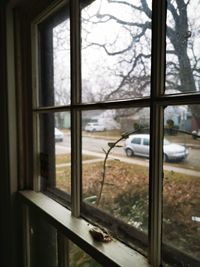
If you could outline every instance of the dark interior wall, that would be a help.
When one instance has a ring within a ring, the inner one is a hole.
[[[17,167],[16,146],[17,148],[16,135],[17,130],[16,123],[15,95],[14,58],[14,47],[13,24],[13,12],[9,5],[5,4],[1,4],[0,9],[0,85],[0,112],[1,116],[0,137],[0,267],[22,267],[22,265],[19,261],[18,252],[22,252],[21,233],[19,230],[20,224],[18,219],[20,216],[20,210],[18,209],[17,194],[17,179],[18,175],[17,171]]]
[[[11,261],[11,238],[10,234],[11,226],[11,220],[10,191],[9,163],[8,123],[8,117],[7,94],[6,69],[6,13],[5,6],[2,4],[0,8],[0,67],[0,112],[1,116],[0,139],[0,266],[12,266]]]

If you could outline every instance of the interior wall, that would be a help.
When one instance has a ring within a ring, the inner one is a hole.
[[[1,5],[0,10],[0,40],[1,38],[0,47],[0,62],[1,66],[0,77],[0,110],[1,118],[0,149],[0,238],[0,266],[11,266],[11,259],[10,255],[11,251],[11,237],[10,233],[11,225],[11,217],[10,194],[10,186],[9,163],[9,154],[8,131],[8,117],[7,94],[6,69],[6,12],[5,5]]]
[[[18,251],[22,252],[21,233],[21,227],[19,222],[20,212],[18,208],[17,194],[18,184],[17,138],[16,106],[15,83],[15,69],[14,46],[13,12],[13,11],[9,4],[2,4],[0,8],[0,62],[1,66],[0,71],[0,112],[1,116],[0,139],[0,267],[22,267],[22,256],[20,259]]]

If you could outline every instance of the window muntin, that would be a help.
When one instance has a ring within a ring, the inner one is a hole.
[[[165,138],[170,141],[171,151],[168,149],[169,157],[165,158],[165,161],[163,167],[164,171],[163,186],[163,236],[162,241],[172,248],[175,247],[179,250],[185,252],[193,258],[199,259],[200,243],[200,239],[198,231],[199,224],[200,204],[199,192],[200,182],[199,163],[200,149],[200,138],[191,134],[196,128],[197,130],[200,120],[195,115],[195,110],[200,106],[190,105],[180,105],[178,106],[170,106],[166,107],[164,115],[165,127]],[[163,248],[164,252],[167,248]]]
[[[166,52],[166,94],[173,94],[191,92],[196,92],[200,90],[200,78],[199,74],[200,60],[199,56],[200,36],[199,30],[200,24],[198,9],[199,1],[191,1],[187,3],[184,1],[178,1],[173,3],[169,0],[167,8],[167,15]]]
[[[82,39],[82,60],[82,102],[87,103],[132,98],[142,98],[150,95],[151,48],[151,1],[147,1],[145,9],[142,2],[138,1],[138,8],[128,5],[126,1],[122,2],[113,1],[111,2],[104,0],[103,1],[97,0],[82,9],[81,15]]]

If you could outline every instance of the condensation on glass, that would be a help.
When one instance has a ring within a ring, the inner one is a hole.
[[[137,1],[137,8],[125,1],[116,1],[96,0],[86,7],[83,6],[81,14],[82,30],[82,41],[81,45],[82,63],[82,101],[86,103],[113,100],[142,98],[150,95],[150,82],[151,60],[151,1]]]
[[[70,194],[71,190],[71,145],[70,122],[70,112],[58,112],[45,114],[40,115],[40,169],[42,181],[42,189],[55,188]]]
[[[149,146],[150,142],[149,125],[150,112],[149,108],[119,109],[83,111],[82,115],[82,123],[83,127],[82,134],[82,173],[83,185],[82,192],[83,202],[93,206],[118,219],[132,226],[146,234],[148,231],[148,196],[149,174]],[[136,145],[135,139],[140,140]]]
[[[176,1],[168,1],[167,6],[167,20],[166,43],[166,94],[175,94],[191,92],[198,92],[200,89],[200,77],[199,73],[200,63],[200,56],[199,52],[200,42],[200,33],[199,29],[200,25],[199,6],[199,0],[191,1],[180,0]]]
[[[200,224],[200,198],[199,194],[200,184],[200,168],[199,164],[200,152],[200,105],[179,105],[177,106],[169,106],[165,108],[164,117],[165,132],[163,150],[164,155],[163,170],[164,175],[163,182],[163,225],[162,223],[163,233],[162,237],[163,245],[163,254],[164,256],[166,251],[173,253],[175,247],[180,252],[174,252],[174,256],[177,253],[182,253],[181,257],[183,262],[189,262],[189,266],[196,266],[192,260],[192,258],[196,259],[196,265],[200,256],[200,234],[199,230]],[[169,257],[165,257],[164,260],[167,261]]]

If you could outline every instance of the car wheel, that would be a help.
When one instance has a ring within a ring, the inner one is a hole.
[[[168,162],[168,157],[165,153],[163,156],[163,162]]]
[[[126,151],[126,155],[129,157],[133,156],[134,153],[133,152],[130,148],[127,148]]]

